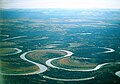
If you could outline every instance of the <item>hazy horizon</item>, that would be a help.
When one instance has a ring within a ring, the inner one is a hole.
[[[49,0],[34,0],[36,1],[22,0],[23,1],[14,0],[10,1],[12,0],[9,0],[5,1],[7,0],[4,0],[0,1],[1,6],[0,7],[0,8],[7,9],[34,9],[49,8],[54,8],[69,9],[120,9],[120,4],[119,6],[120,1],[116,0],[98,0],[100,1],[96,0],[83,0],[85,1],[81,0],[51,0],[53,1]]]

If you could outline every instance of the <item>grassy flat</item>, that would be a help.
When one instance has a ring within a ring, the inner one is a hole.
[[[16,62],[11,62],[2,61],[0,62],[1,72],[3,74],[22,74],[31,73],[37,71],[39,68],[36,66],[32,64],[30,64],[26,62],[21,60],[22,61],[17,62],[19,60],[16,60]]]
[[[13,46],[17,44],[13,42],[12,42],[0,42],[0,47],[2,47]]]
[[[52,58],[63,56],[65,55],[65,53],[57,50],[38,50],[31,52],[26,55],[26,58],[30,60],[32,60],[36,62],[45,64],[46,61]]]
[[[13,48],[0,48],[0,56],[6,56],[13,53],[17,52],[17,50]]]
[[[96,67],[97,65],[97,64],[89,62],[88,60],[82,59],[75,59],[75,57],[67,57],[65,58],[59,59],[52,61],[52,64],[56,66],[65,68],[74,69],[79,69],[81,70],[84,69],[82,70],[87,69],[91,69]]]

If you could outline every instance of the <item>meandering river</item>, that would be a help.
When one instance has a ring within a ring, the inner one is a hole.
[[[106,65],[111,64],[109,63],[105,63],[97,65],[96,67],[92,69],[81,70],[77,69],[79,70],[72,69],[68,69],[55,66],[51,63],[54,59],[55,60],[67,57],[72,56],[74,54],[72,52],[65,50],[59,50],[67,53],[65,56],[61,57],[53,58],[46,61],[46,65],[48,65],[50,67],[64,70],[71,71],[93,71],[97,70]],[[101,52],[99,53],[108,53],[116,51],[110,48],[105,48],[103,49],[107,49],[107,51]],[[102,47],[101,46],[101,48],[102,48]]]
[[[97,65],[95,68],[91,69],[84,70],[80,70],[68,69],[55,66],[51,63],[54,59],[55,60],[67,57],[71,56],[75,53],[65,50],[59,50],[60,52],[64,52],[67,54],[61,57],[58,57],[50,59],[45,62],[47,66],[54,68],[65,70],[70,71],[93,71],[97,70],[106,65],[110,64],[112,63],[105,63]],[[34,49],[33,51],[29,51],[24,53],[20,55],[20,58],[24,60],[37,66],[38,66],[39,69],[36,71],[28,73],[15,74],[11,74],[1,73],[0,74],[5,75],[30,75],[39,74],[44,72],[48,69],[45,65],[37,63],[26,58],[26,56],[27,54],[35,51]],[[65,81],[82,81],[94,79],[95,77],[82,78],[76,79],[67,79],[57,78],[46,76],[42,76],[45,78],[54,80]],[[101,52],[99,53],[108,53],[113,52],[116,50],[109,48],[105,48],[103,49],[107,49],[107,51]],[[20,53],[23,51],[17,48],[13,48],[16,50],[18,51],[9,55]],[[120,71],[119,71],[114,74],[119,77],[120,77]]]

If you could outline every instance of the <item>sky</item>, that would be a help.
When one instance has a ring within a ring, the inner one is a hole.
[[[67,8],[71,9],[72,7],[72,9],[87,8],[87,9],[90,8],[118,8],[116,9],[120,8],[120,0],[0,0],[0,8],[7,8],[5,9],[14,8]]]

